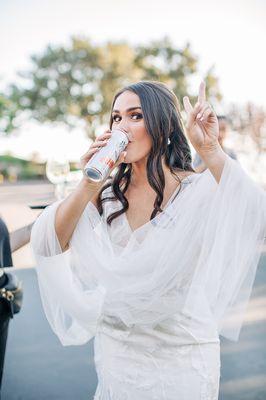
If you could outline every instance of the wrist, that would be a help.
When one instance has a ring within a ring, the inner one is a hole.
[[[199,155],[206,165],[212,165],[217,163],[218,162],[224,162],[226,158],[226,155],[219,143],[217,143],[217,144],[209,146],[206,148],[199,151],[198,152]]]
[[[221,148],[221,146],[218,140],[216,140],[210,143],[205,143],[199,146],[194,146],[195,149],[198,154],[203,156],[204,157],[208,157],[210,154],[210,156],[215,153],[219,151]]]
[[[217,144],[219,145],[214,147],[216,148],[208,149],[208,151],[203,151],[199,153],[200,156],[204,163],[211,173],[217,182],[218,183],[219,183],[226,160],[227,156],[225,152],[224,152],[219,144]]]
[[[85,190],[94,191],[96,192],[100,190],[102,186],[102,182],[94,182],[89,179],[85,177],[83,177],[79,184],[80,188]]]
[[[79,193],[79,197],[80,196],[88,201],[89,201],[98,195],[103,185],[103,182],[95,182],[88,180],[85,176],[80,182],[77,187],[77,191],[75,192]]]

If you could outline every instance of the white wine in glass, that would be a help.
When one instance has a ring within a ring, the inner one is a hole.
[[[48,160],[46,164],[46,175],[49,181],[55,185],[55,194],[58,199],[60,199],[64,197],[64,188],[67,177],[70,171],[70,167],[69,162],[66,158],[60,157],[57,158],[53,157],[49,159]]]

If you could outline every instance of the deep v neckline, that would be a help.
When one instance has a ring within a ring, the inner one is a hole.
[[[174,191],[168,200],[166,204],[162,209],[162,212],[155,217],[156,218],[160,215],[164,213],[169,205],[173,200],[173,199],[177,193],[180,188],[182,189],[182,185],[185,180],[192,176],[199,175],[196,173],[192,173],[181,180],[181,182]],[[134,234],[141,229],[151,224],[152,220],[150,220],[133,230],[129,222],[129,221],[125,211],[122,215],[123,218],[124,216],[124,219],[129,230],[132,235]]]

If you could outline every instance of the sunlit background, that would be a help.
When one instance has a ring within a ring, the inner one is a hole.
[[[18,72],[29,72],[32,68],[31,55],[42,57],[48,45],[68,48],[71,44],[71,37],[87,38],[96,46],[107,42],[125,41],[130,45],[148,45],[153,41],[160,41],[167,36],[175,49],[183,49],[186,43],[190,43],[191,53],[198,59],[195,72],[187,74],[189,94],[195,94],[199,83],[210,69],[218,81],[218,86],[222,99],[217,108],[218,113],[227,113],[232,103],[244,108],[249,103],[263,108],[266,104],[265,75],[266,67],[265,48],[266,26],[266,4],[264,0],[250,0],[220,1],[206,0],[198,2],[193,0],[181,1],[166,0],[162,1],[121,0],[97,1],[81,0],[73,1],[67,0],[47,1],[43,2],[30,0],[19,1],[15,0],[6,2],[2,0],[0,16],[1,37],[0,46],[1,61],[0,66],[0,87],[4,96],[8,93],[7,87],[11,84],[25,85],[25,80],[18,76]],[[68,134],[66,126],[55,126],[52,117],[50,123],[37,122],[27,118],[17,131],[18,135],[0,139],[0,153],[8,152],[19,157],[30,158],[37,153],[41,161],[47,159],[52,150],[50,146],[61,148],[64,140],[64,150],[72,160],[78,160],[79,156],[88,146],[83,129],[77,129]]]

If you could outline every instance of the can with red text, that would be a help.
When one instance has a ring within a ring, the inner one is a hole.
[[[106,145],[100,149],[97,153],[95,153],[85,166],[84,171],[85,175],[91,180],[95,182],[100,182],[104,180],[109,175],[112,168],[118,159],[121,152],[125,149],[129,142],[129,138],[125,132],[119,129],[112,130],[112,134]]]

